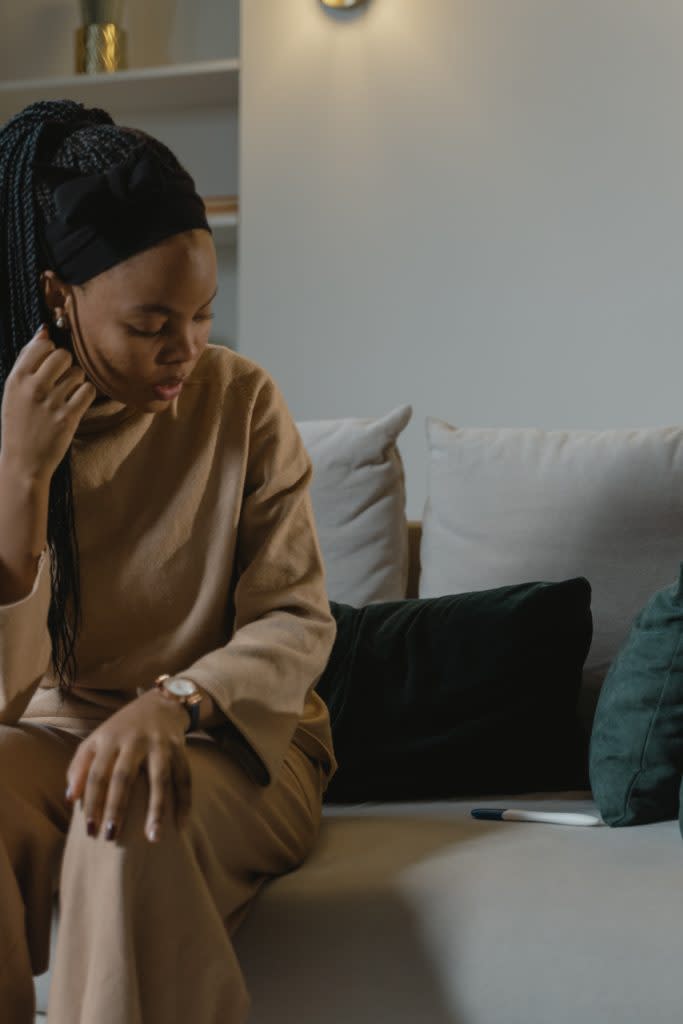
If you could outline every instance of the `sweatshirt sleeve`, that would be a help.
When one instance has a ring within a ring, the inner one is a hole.
[[[18,601],[0,606],[0,724],[15,725],[24,713],[41,679],[48,670],[51,658],[52,647],[47,623],[51,597],[50,562],[47,545],[40,555],[35,581],[29,594]]]
[[[253,404],[248,457],[240,517],[237,530],[234,602],[234,632],[228,644],[205,655],[177,676],[186,677],[207,690],[227,717],[227,724],[213,731],[222,747],[234,754],[252,780],[265,787],[276,778],[304,710],[306,698],[322,674],[332,650],[337,627],[327,597],[323,562],[308,488],[312,473],[312,464],[280,390],[270,376],[261,382]]]

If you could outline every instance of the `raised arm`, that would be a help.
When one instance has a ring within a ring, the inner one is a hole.
[[[80,420],[96,395],[95,387],[83,382],[84,374],[66,350],[56,348],[43,327],[21,351],[6,381],[3,394],[0,457],[0,723],[15,724],[22,715],[51,659],[51,644],[47,623],[51,595],[49,554],[47,544],[48,507],[51,478],[71,443]]]
[[[5,606],[20,601],[29,595],[35,582],[40,557],[47,545],[48,502],[50,481],[31,477],[8,465],[0,449],[0,605]]]

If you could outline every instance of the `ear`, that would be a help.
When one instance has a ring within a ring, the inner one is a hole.
[[[64,313],[67,302],[72,290],[70,285],[64,283],[54,271],[50,270],[45,270],[41,275],[40,280],[46,304],[51,313],[56,317]]]

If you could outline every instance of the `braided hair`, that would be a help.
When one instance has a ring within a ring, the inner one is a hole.
[[[85,175],[101,173],[126,159],[131,150],[144,139],[168,166],[181,167],[175,156],[165,145],[140,130],[118,126],[106,111],[67,100],[35,102],[11,118],[0,130],[0,338],[0,403],[4,394],[5,383],[22,348],[30,341],[39,324],[50,320],[39,277],[48,266],[43,238],[44,226],[55,216],[54,182],[50,183],[50,170],[59,168]],[[51,602],[48,614],[48,628],[52,643],[52,667],[62,693],[68,692],[78,671],[74,650],[81,623],[81,610],[78,544],[75,532],[70,447],[50,481],[47,537],[51,560]],[[57,346],[70,348],[68,334],[51,325],[51,337]]]

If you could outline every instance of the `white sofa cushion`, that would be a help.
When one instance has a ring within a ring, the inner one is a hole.
[[[523,429],[457,428],[437,418],[427,419],[429,457],[428,490],[422,532],[420,597],[430,597],[534,580],[558,580],[583,574],[591,582],[594,635],[583,679],[597,689],[637,613],[651,595],[675,579],[683,552],[683,427],[596,431]]]
[[[406,595],[408,567],[407,524],[404,468],[396,442],[412,415],[412,407],[405,404],[379,419],[361,418],[297,422],[297,426],[313,464],[311,495],[326,572],[328,596],[333,601],[358,606],[378,601],[401,599]]]

